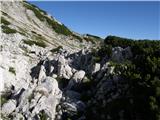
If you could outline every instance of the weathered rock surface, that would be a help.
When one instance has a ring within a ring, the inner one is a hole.
[[[3,59],[0,63],[0,69],[3,73],[3,78],[4,86],[3,93],[8,92],[9,90],[10,95],[4,98],[7,102],[2,105],[2,115],[6,118],[17,120],[21,119],[24,120],[40,120],[43,118],[49,120],[64,120],[68,119],[75,120],[86,120],[86,109],[91,108],[92,115],[96,115],[96,105],[102,105],[102,109],[109,102],[119,97],[122,89],[127,89],[128,86],[121,86],[121,82],[119,76],[114,73],[114,66],[111,65],[111,61],[115,61],[119,63],[123,62],[125,59],[129,59],[132,55],[131,49],[129,47],[125,48],[117,47],[112,49],[112,54],[111,58],[105,59],[102,61],[97,62],[93,61],[92,50],[89,46],[92,46],[91,42],[80,42],[72,36],[67,36],[57,33],[46,23],[38,19],[33,11],[25,8],[22,2],[2,2],[3,17],[11,23],[9,27],[13,28],[18,31],[13,34],[7,34],[2,31],[0,44],[1,46],[0,55]],[[35,40],[45,40],[46,47],[39,46],[35,44],[31,45],[25,43],[24,41],[32,39]],[[63,47],[57,50],[58,45]],[[103,120],[105,115],[101,114]],[[63,83],[63,87],[59,86]],[[103,58],[107,58],[107,54],[106,56]]]
[[[11,114],[16,108],[16,101],[14,100],[9,100],[8,102],[3,105],[2,110],[2,114],[7,115]]]

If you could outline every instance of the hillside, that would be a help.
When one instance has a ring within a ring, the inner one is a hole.
[[[2,73],[1,85],[3,89],[1,87],[1,119],[4,120],[159,120],[160,118],[160,40],[150,41],[152,40],[135,40],[113,36],[107,36],[104,40],[100,37],[88,34],[81,35],[71,30],[41,9],[27,2],[1,2],[1,14],[2,12],[1,21],[0,59],[1,57],[0,74]]]

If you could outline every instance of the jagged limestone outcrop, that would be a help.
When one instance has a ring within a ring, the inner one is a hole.
[[[1,47],[0,55],[2,58],[0,68],[3,73],[4,88],[1,92],[2,99],[1,104],[2,109],[1,113],[3,118],[16,120],[20,119],[35,120],[47,119],[52,120],[64,120],[68,119],[77,120],[84,120],[93,118],[98,119],[111,119],[108,114],[105,115],[100,109],[102,109],[113,100],[121,97],[121,93],[127,89],[127,84],[123,85],[123,81],[119,75],[119,71],[115,71],[115,67],[112,62],[122,63],[133,56],[130,47],[123,48],[119,47],[115,47],[110,50],[111,54],[106,54],[101,59],[97,58],[100,56],[94,56],[93,48],[98,50],[101,38],[91,35],[80,35],[71,31],[53,18],[49,16],[38,8],[25,2],[13,1],[15,2],[2,2],[2,13],[3,19],[1,24],[2,28],[1,39],[0,43]],[[60,27],[64,30],[59,31]],[[53,25],[58,25],[58,28],[57,28]]]

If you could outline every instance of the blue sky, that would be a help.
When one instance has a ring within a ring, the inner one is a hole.
[[[99,36],[104,38],[109,35],[115,35],[123,37],[131,38],[136,39],[160,39],[160,2],[141,2],[136,1],[132,2],[126,1],[120,2],[102,1],[100,2],[96,1],[92,2],[82,1],[79,2],[75,1],[70,2],[60,1],[32,1],[31,3],[46,11],[58,20],[66,25],[67,27],[76,32],[83,34],[87,33]]]

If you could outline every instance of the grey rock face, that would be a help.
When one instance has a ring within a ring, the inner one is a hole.
[[[133,57],[132,56],[131,48],[129,47],[122,49],[124,48],[118,47],[116,47],[112,49],[112,57],[111,57],[113,61],[120,62],[121,62],[126,59]]]
[[[61,77],[68,79],[70,79],[72,76],[73,75],[72,70],[69,65],[68,65],[66,60],[65,60],[64,56],[60,55],[58,61],[58,75]]]
[[[43,65],[41,65],[39,74],[38,79],[40,83],[41,81],[42,80],[46,77],[46,73],[45,68]]]

